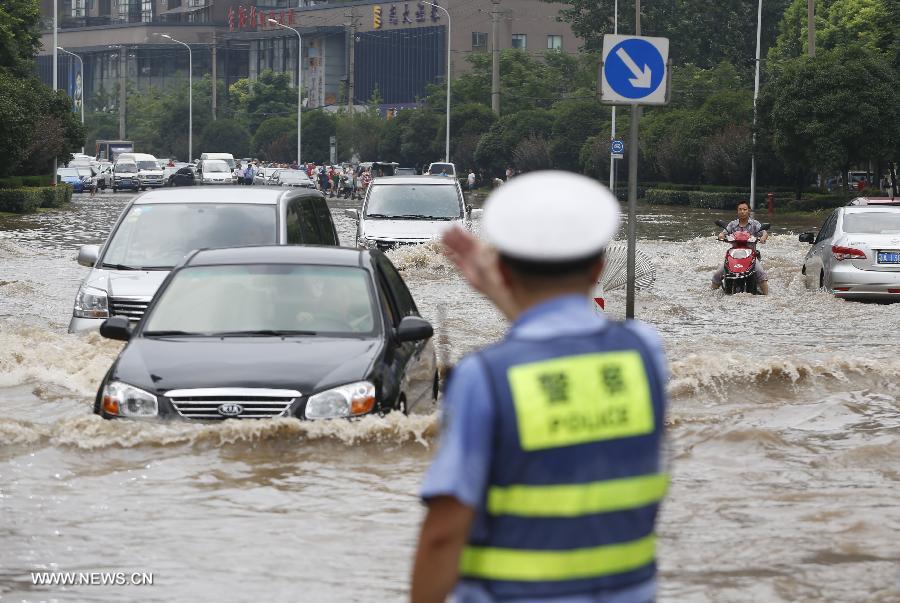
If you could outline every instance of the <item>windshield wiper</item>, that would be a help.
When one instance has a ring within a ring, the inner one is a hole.
[[[132,266],[121,264],[117,264],[103,263],[100,267],[107,268],[113,268],[117,270],[143,270],[143,267],[136,266]]]
[[[318,333],[314,331],[296,330],[282,330],[262,329],[260,330],[237,331],[225,332],[216,332],[211,335],[218,337],[241,337],[268,336],[277,337],[300,336],[314,336]]]
[[[141,334],[144,336],[201,336],[205,334],[193,332],[188,332],[180,330],[152,330],[150,331],[145,331]]]
[[[377,213],[370,213],[365,215],[366,218],[386,219],[390,219],[394,217],[395,216],[390,216],[385,214]]]
[[[404,214],[400,215],[394,215],[390,216],[391,219],[406,220],[442,220],[453,219],[448,217],[437,216],[418,214]]]

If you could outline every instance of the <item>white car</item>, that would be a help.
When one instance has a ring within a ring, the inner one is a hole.
[[[900,203],[873,203],[868,200],[855,199],[850,206],[836,208],[826,220],[818,233],[808,232],[800,235],[800,241],[812,244],[803,264],[802,272],[807,287],[819,287],[841,298],[900,301]]]
[[[463,194],[457,179],[443,176],[394,176],[374,179],[368,186],[361,210],[346,209],[347,214],[357,219],[357,246],[385,251],[403,245],[419,244],[440,238],[443,232],[455,225],[466,226],[471,218],[483,211],[466,206]]]
[[[314,188],[314,184],[309,178],[306,172],[302,170],[281,169],[273,174],[270,183],[280,185],[278,186],[297,187]]]
[[[199,173],[198,184],[232,184],[234,180],[232,170],[224,160],[202,160],[199,165]]]

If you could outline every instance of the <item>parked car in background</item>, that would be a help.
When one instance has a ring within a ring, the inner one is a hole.
[[[457,179],[434,176],[415,176],[407,177],[396,176],[385,178],[375,178],[368,187],[361,210],[347,209],[346,213],[357,220],[356,242],[359,247],[376,248],[384,251],[402,245],[418,244],[439,238],[443,232],[455,225],[466,226],[473,215],[481,212],[465,205],[463,194]]]
[[[112,170],[113,175],[112,190],[116,192],[121,189],[139,190],[140,184],[138,177],[138,169],[135,163],[126,160],[124,161],[117,161]]]
[[[286,168],[272,167],[264,167],[257,170],[254,175],[254,184],[265,185],[272,184],[274,183],[272,179],[277,172]]]
[[[106,163],[100,163],[97,169],[98,170],[97,179],[97,185],[99,189],[104,190],[113,186],[114,178],[113,165]]]
[[[231,153],[202,153],[200,157],[200,161],[211,160],[221,160],[226,162],[232,171],[236,165],[236,161]]]
[[[79,193],[83,192],[90,187],[90,176],[86,177],[81,168],[71,167],[63,167],[57,169],[57,182],[67,184],[72,186],[74,192]]]
[[[429,165],[428,174],[433,175],[437,175],[456,176],[456,171],[455,164],[444,162],[434,162]]]
[[[309,178],[306,172],[302,170],[281,169],[275,172],[272,176],[271,183],[286,187],[296,187],[315,188],[314,184]]]
[[[196,184],[196,180],[193,168],[189,166],[185,166],[178,169],[168,178],[168,186],[192,186]]]
[[[435,402],[438,392],[438,374],[431,325],[420,316],[410,292],[391,262],[381,252],[341,248],[301,247],[246,247],[195,252],[179,264],[163,284],[143,320],[133,327],[122,317],[109,318],[100,329],[102,335],[128,342],[100,384],[93,410],[105,418],[178,418],[190,420],[254,419],[293,417],[310,420],[345,418],[396,411],[405,412],[421,404]]]
[[[900,204],[882,204],[862,205],[858,204],[837,208],[831,213],[817,233],[809,232],[801,234],[799,239],[812,245],[804,260],[802,271],[806,286],[822,288],[840,298],[900,301]]]
[[[152,155],[144,153],[121,153],[116,163],[133,163],[137,168],[137,181],[139,190],[145,190],[148,188],[158,188],[164,186],[165,182],[162,170],[156,157]]]
[[[232,170],[224,160],[218,159],[212,159],[208,160],[200,160],[197,175],[198,184],[233,184],[235,180],[232,173]]]
[[[69,332],[95,329],[108,316],[123,316],[135,321],[140,319],[157,288],[171,269],[189,252],[194,249],[254,245],[286,245],[303,244],[336,246],[340,243],[324,196],[316,190],[224,186],[192,189],[164,189],[151,191],[135,197],[123,210],[104,245],[83,245],[78,252],[78,263],[91,268],[76,296]]]

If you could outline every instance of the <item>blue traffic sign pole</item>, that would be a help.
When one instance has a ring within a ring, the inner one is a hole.
[[[640,112],[640,107],[633,103],[631,112],[630,131],[629,173],[628,196],[628,219],[626,276],[627,280],[626,289],[626,319],[633,319],[635,314],[635,283],[636,261],[636,208],[638,164],[638,139]],[[635,36],[641,36],[641,0],[635,0]]]

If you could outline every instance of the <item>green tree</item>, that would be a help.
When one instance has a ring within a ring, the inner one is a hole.
[[[245,157],[249,154],[250,142],[250,135],[246,128],[239,122],[233,119],[219,119],[215,121],[210,121],[203,130],[199,138],[199,147],[202,152],[228,152],[238,157]]]
[[[243,120],[250,131],[254,132],[264,120],[273,117],[287,117],[296,116],[297,106],[297,89],[291,86],[291,78],[289,73],[283,72],[276,72],[267,69],[262,72],[255,81],[240,80],[230,86],[229,91],[234,118]]]
[[[30,73],[33,59],[41,45],[39,3],[35,0],[5,0],[0,6],[0,65],[19,75],[25,75]]]
[[[302,124],[303,148],[303,160],[315,161],[316,163],[329,161],[330,155],[330,136],[336,136],[336,126],[334,116],[322,110],[304,112]],[[294,122],[294,131],[296,131],[296,122]]]
[[[289,117],[272,117],[261,123],[253,136],[250,147],[250,155],[271,161],[287,161],[296,155],[296,132],[297,122]],[[285,148],[289,140],[294,140],[292,152]]]
[[[740,66],[752,66],[755,53],[758,0],[675,0],[666,2],[646,2],[642,4],[642,35],[668,37],[671,43],[671,55],[676,61],[708,67],[725,60]],[[552,3],[565,5],[560,9],[560,18],[570,24],[575,34],[585,40],[585,49],[598,50],[602,48],[603,35],[613,33],[614,0],[545,0]],[[762,46],[767,49],[775,40],[778,22],[790,0],[767,0],[763,5],[763,25]],[[634,1],[620,0],[619,5],[619,32],[629,34],[635,31]]]
[[[846,47],[817,53],[814,58],[800,57],[781,62],[763,91],[760,100],[760,115],[764,117],[763,126],[781,160],[798,174],[798,193],[806,170],[821,172],[839,169],[845,172],[853,163],[896,157],[897,141],[900,137],[900,109],[896,100],[895,83],[896,73],[885,54],[862,47]]]

